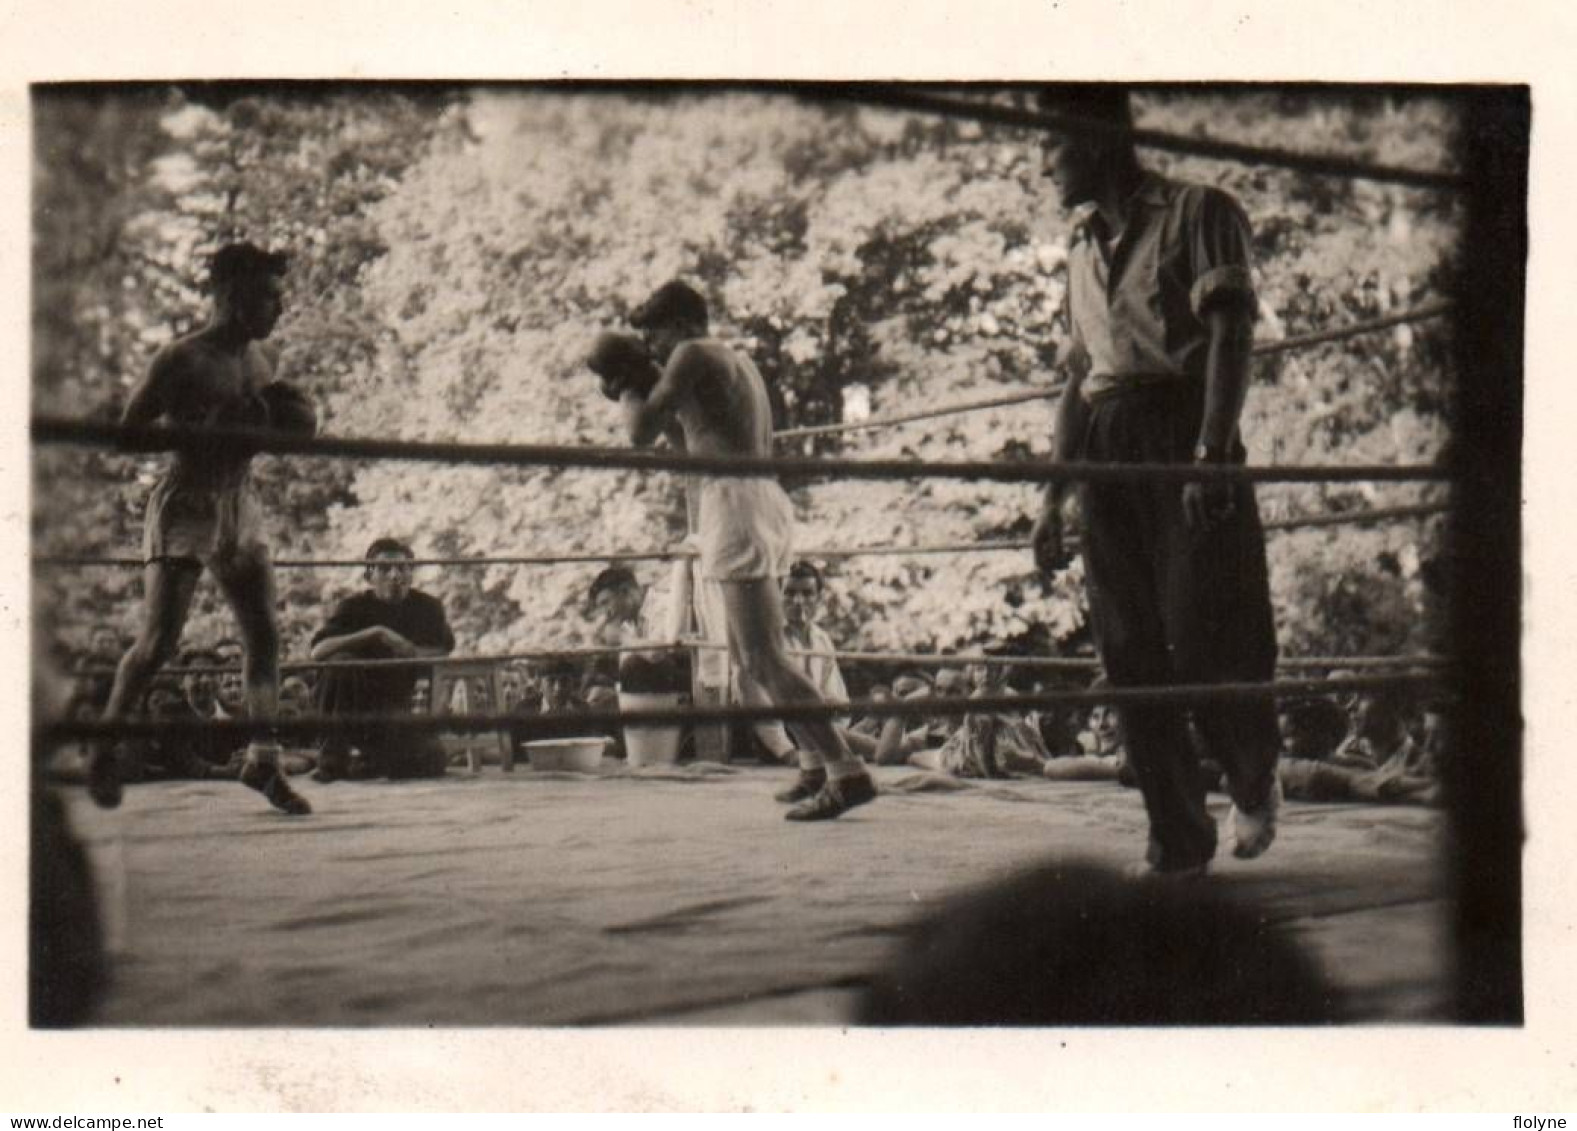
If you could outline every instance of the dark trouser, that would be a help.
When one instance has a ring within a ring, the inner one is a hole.
[[[1113,687],[1268,680],[1275,674],[1276,646],[1263,535],[1251,484],[1236,486],[1234,515],[1206,533],[1191,532],[1184,517],[1181,483],[1086,484],[1082,487],[1083,549],[1094,635],[1108,680]],[[1205,745],[1226,771],[1230,795],[1241,808],[1262,806],[1273,785],[1280,742],[1273,697],[1199,703],[1188,709],[1170,705],[1123,705],[1119,711],[1129,757],[1150,818],[1150,861],[1163,869],[1188,867],[1213,857],[1217,830],[1206,808],[1197,754],[1189,739],[1186,714],[1191,713]],[[1081,457],[1092,462],[1190,463],[1198,434],[1203,398],[1194,384],[1106,395],[1091,405]]]

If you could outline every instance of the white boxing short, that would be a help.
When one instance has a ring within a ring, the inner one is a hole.
[[[789,498],[775,479],[730,477],[708,479],[702,484],[697,525],[702,578],[717,581],[740,581],[784,577],[788,572],[792,555],[793,509]]]
[[[208,565],[221,564],[243,553],[254,554],[262,550],[262,516],[255,490],[248,481],[213,486],[178,484],[169,476],[158,483],[149,498],[145,517],[143,551],[144,561],[185,560]]]

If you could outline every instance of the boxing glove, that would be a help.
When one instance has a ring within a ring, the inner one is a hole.
[[[660,372],[641,339],[635,335],[605,330],[597,336],[587,360],[587,367],[601,379],[600,387],[604,397],[617,402],[626,391],[634,391],[648,396],[660,377]]]

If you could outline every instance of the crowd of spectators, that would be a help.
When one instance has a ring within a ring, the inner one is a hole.
[[[519,720],[505,738],[517,751],[537,733],[530,720],[548,714],[617,711],[621,692],[670,692],[683,704],[691,688],[690,660],[675,625],[652,616],[647,589],[624,564],[601,569],[588,585],[585,614],[593,643],[617,654],[506,663],[467,693],[465,681],[443,683],[433,667],[410,661],[449,656],[457,645],[440,600],[412,586],[412,549],[394,538],[379,538],[366,551],[365,588],[338,601],[310,640],[310,660],[332,666],[289,669],[279,685],[281,717],[452,712],[498,710]],[[1286,797],[1300,800],[1438,803],[1442,762],[1450,741],[1450,709],[1442,699],[1413,703],[1392,691],[1306,696],[1278,705],[1282,748],[1277,770]],[[1087,708],[837,719],[852,748],[869,762],[965,778],[1042,777],[1062,781],[1111,781],[1134,787],[1116,705]],[[319,781],[437,776],[459,758],[453,746],[367,723],[291,750],[284,763],[290,772],[312,771]],[[878,703],[924,698],[1004,697],[1069,685],[1042,680],[1039,668],[1008,664],[1006,647],[987,647],[985,657],[869,673],[862,696]],[[158,720],[223,719],[244,715],[241,644],[228,637],[181,653],[181,675],[161,675],[147,694],[143,714]],[[827,580],[813,564],[799,561],[782,584],[787,635],[796,662],[830,704],[851,702],[836,643],[819,621]],[[235,776],[241,753],[222,740],[199,738],[148,742],[132,778]],[[68,712],[73,718],[94,718],[106,702],[123,642],[111,626],[94,627],[77,662]],[[768,763],[797,764],[792,729],[770,721],[750,728],[753,753]],[[1220,788],[1222,773],[1199,733],[1189,725],[1207,787]],[[623,756],[622,733],[614,726],[605,730],[609,756]],[[688,727],[681,759],[695,748]],[[433,702],[434,687],[444,688],[445,702]]]

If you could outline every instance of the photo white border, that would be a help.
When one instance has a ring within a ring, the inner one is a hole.
[[[0,559],[0,600],[11,672],[26,670],[28,502],[28,82],[190,78],[821,78],[1529,82],[1535,103],[1528,287],[1524,652],[1528,827],[1524,911],[1527,1024],[1522,1030],[1370,1027],[1308,1032],[1084,1031],[893,1033],[854,1030],[340,1031],[31,1033],[25,1027],[26,680],[0,680],[0,718],[16,742],[0,859],[8,927],[1,957],[0,1110],[22,1114],[357,1110],[680,1111],[1131,1111],[1135,1110],[1556,1111],[1573,1096],[1573,896],[1574,757],[1558,740],[1572,733],[1577,647],[1570,614],[1577,570],[1561,531],[1577,508],[1572,474],[1558,460],[1570,448],[1572,378],[1557,367],[1570,353],[1573,245],[1570,216],[1577,46],[1572,14],[1556,1],[1423,0],[1230,3],[1090,0],[767,0],[590,0],[550,3],[281,0],[239,7],[164,0],[108,6],[80,0],[29,0],[0,14],[0,178],[9,204],[0,220],[0,350],[11,440],[0,447],[1,526],[9,552]]]

